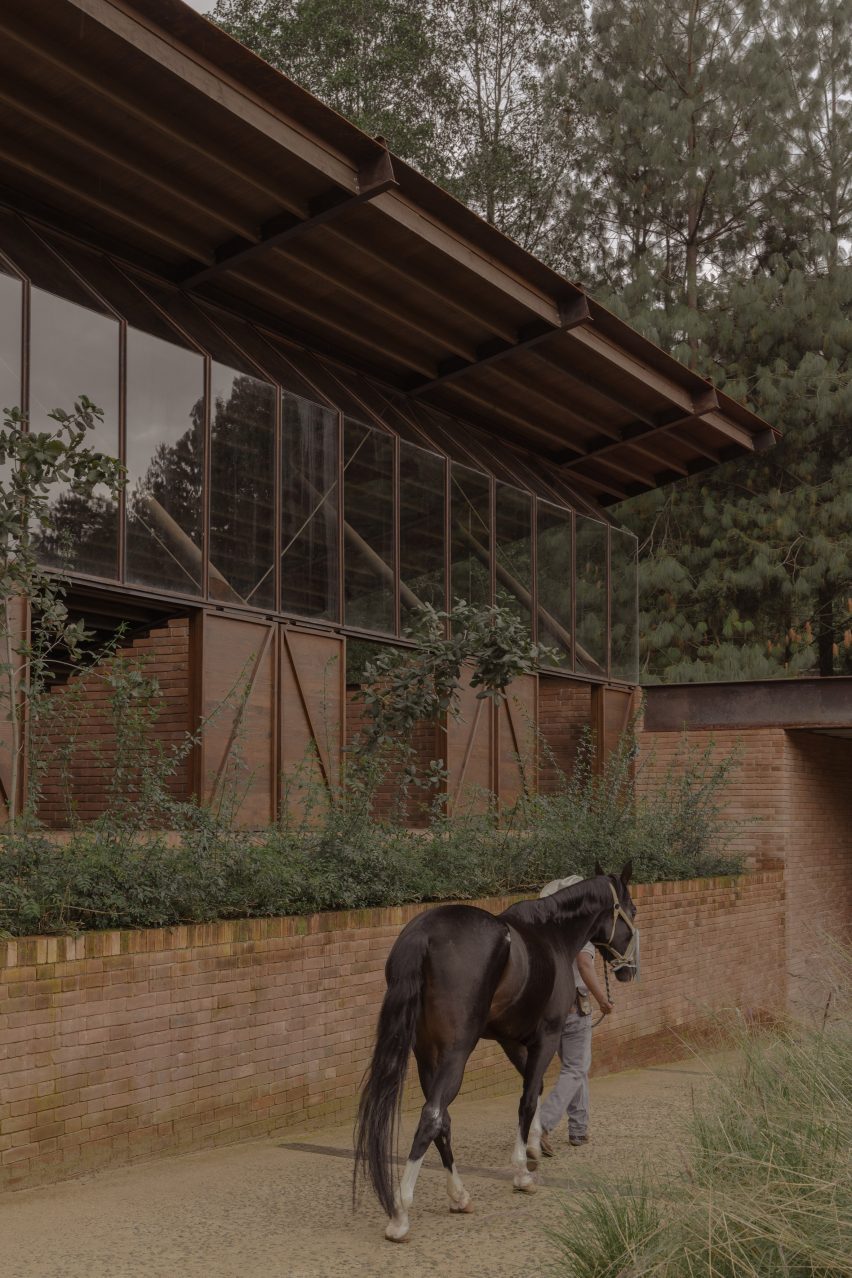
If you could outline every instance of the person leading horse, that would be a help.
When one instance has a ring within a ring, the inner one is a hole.
[[[390,1241],[403,1241],[410,1231],[409,1213],[420,1168],[429,1145],[434,1141],[446,1170],[451,1212],[470,1212],[472,1202],[456,1168],[451,1145],[449,1107],[459,1091],[467,1061],[480,1038],[496,1039],[523,1079],[512,1165],[514,1189],[533,1193],[536,1187],[526,1160],[539,1161],[541,1155],[539,1109],[544,1074],[557,1049],[565,1019],[575,999],[573,961],[583,945],[591,941],[611,964],[619,981],[631,980],[638,971],[638,932],[634,923],[636,911],[628,890],[632,867],[629,862],[618,875],[606,875],[598,866],[594,877],[543,898],[520,901],[496,916],[476,906],[460,905],[435,906],[406,925],[392,948],[386,964],[387,989],[379,1016],[374,1052],[365,1077],[356,1124],[354,1187],[364,1171],[390,1218],[385,1235]],[[393,1150],[409,1053],[413,1047],[425,1103],[398,1189],[392,1183]]]

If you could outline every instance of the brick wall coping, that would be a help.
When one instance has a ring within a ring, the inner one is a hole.
[[[305,916],[283,916],[239,919],[156,928],[82,932],[72,936],[27,936],[0,940],[0,971],[100,959],[140,953],[190,949],[210,945],[255,943],[327,932],[380,928],[398,928],[417,914],[434,905],[450,903],[425,901],[419,903],[318,913]],[[737,887],[741,883],[757,884],[783,882],[783,867],[741,874],[633,885],[632,896],[637,903],[651,898]],[[513,893],[464,902],[497,912],[525,895]]]

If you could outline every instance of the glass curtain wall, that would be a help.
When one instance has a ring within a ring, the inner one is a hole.
[[[601,676],[607,673],[608,628],[607,623],[607,525],[584,516],[576,515],[576,617],[576,672]]]
[[[400,444],[400,601],[403,629],[414,620],[419,605],[428,604],[441,611],[446,605],[445,556],[446,535],[445,526],[445,485],[446,463],[441,456],[402,440]]]
[[[33,429],[50,428],[49,412],[85,394],[105,411],[93,445],[126,461],[129,482],[120,503],[101,493],[84,503],[61,491],[56,499],[63,535],[41,545],[44,560],[96,578],[299,617],[391,638],[404,632],[422,603],[442,609],[461,598],[478,607],[497,601],[514,612],[549,651],[545,664],[553,671],[631,682],[638,678],[637,545],[631,534],[559,505],[552,487],[538,499],[506,460],[457,437],[459,424],[404,402],[396,408],[378,389],[249,323],[197,302],[78,244],[37,236],[25,221],[0,213],[0,307],[0,406],[18,405],[28,394],[20,382],[24,345],[30,374],[29,407]],[[119,517],[124,512],[124,555],[120,557]]]
[[[638,605],[638,542],[635,536],[625,530],[612,527],[610,531],[610,603],[611,643],[610,664],[611,676],[615,679],[633,683],[638,682],[639,662]]]
[[[322,620],[338,622],[340,613],[338,516],[339,508],[338,475],[338,415],[332,411],[285,391],[282,396],[282,538],[280,559],[282,611]]]
[[[103,417],[86,438],[85,445],[116,458],[119,454],[119,375],[120,326],[117,319],[33,286],[30,295],[30,375],[29,420],[32,431],[55,431],[58,425],[48,415],[57,408],[70,412],[83,394],[103,412]],[[107,578],[116,577],[118,545],[118,504],[105,487],[96,489],[89,498],[79,496],[63,485],[57,487],[53,499],[55,528],[41,537],[40,554],[46,564]]]
[[[0,261],[0,409],[22,408],[21,383],[22,353],[22,318],[23,286],[20,280],[6,273]]]
[[[203,582],[203,493],[205,410],[205,362],[201,354],[130,327],[127,334],[127,580],[133,583],[184,594],[201,595]]]
[[[344,425],[343,453],[344,621],[346,626],[393,635],[396,631],[396,594],[394,542],[394,440],[392,436],[346,418]]]
[[[529,493],[499,482],[495,486],[495,555],[496,601],[521,619],[529,631],[532,623],[532,499]]]
[[[451,468],[451,605],[461,600],[477,606],[489,605],[491,601],[491,485],[488,476],[453,461]]]
[[[536,560],[538,595],[538,642],[549,650],[546,660],[547,667],[571,671],[573,663],[573,622],[572,613],[573,585],[572,546],[573,538],[571,512],[555,505],[541,501],[537,505],[537,533]]]

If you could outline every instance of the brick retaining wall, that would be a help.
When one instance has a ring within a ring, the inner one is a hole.
[[[825,971],[834,943],[849,939],[852,922],[852,740],[805,731],[770,727],[713,730],[689,728],[686,732],[641,732],[640,784],[651,787],[655,778],[682,756],[685,745],[700,751],[710,747],[717,760],[736,750],[740,759],[723,792],[725,818],[741,826],[731,845],[753,869],[784,865],[787,897],[786,956],[790,1008],[799,1012],[814,1010],[820,1016],[831,987]]]
[[[358,1084],[367,1061],[382,992],[384,959],[398,930],[422,907],[411,907],[129,932],[90,933],[74,938],[30,938],[0,942],[0,1186],[24,1186],[151,1154],[188,1150],[353,1113]],[[617,988],[618,1012],[595,1036],[597,1069],[672,1057],[682,1050],[675,1035],[700,1024],[710,1007],[742,1006],[756,1013],[778,1011],[784,1006],[784,887],[779,870],[744,877],[637,887],[636,896],[643,932],[643,982]],[[464,1092],[517,1091],[515,1076],[494,1044],[479,1044],[467,1070]],[[482,903],[495,911],[505,907],[507,898]],[[408,1103],[419,1103],[412,1078]]]

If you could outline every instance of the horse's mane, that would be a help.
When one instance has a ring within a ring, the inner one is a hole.
[[[602,909],[611,902],[611,891],[604,891],[604,885],[609,883],[606,875],[600,875],[554,892],[547,897],[524,900],[510,907],[505,913],[530,924],[564,924],[588,914],[595,907]]]

